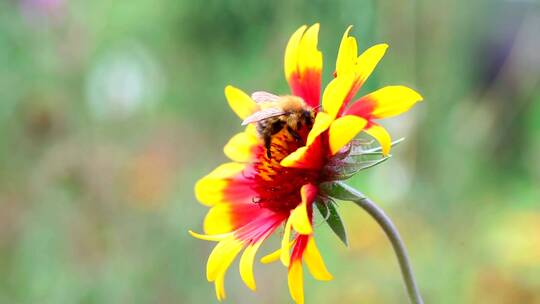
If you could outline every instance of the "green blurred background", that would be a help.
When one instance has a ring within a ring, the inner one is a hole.
[[[223,97],[223,88],[229,83],[249,91],[262,89],[283,94],[288,91],[282,69],[282,57],[288,36],[301,25],[321,22],[320,47],[325,56],[324,82],[330,80],[342,31],[350,24],[362,50],[376,43],[389,42],[390,50],[361,92],[392,84],[404,84],[419,90],[426,100],[404,116],[383,122],[395,138],[403,136],[408,139],[394,150],[394,159],[361,173],[349,182],[377,201],[393,217],[407,244],[426,303],[540,303],[540,5],[538,1],[307,1],[288,1],[72,0],[1,0],[0,13],[0,303],[215,303],[214,289],[205,279],[205,262],[213,244],[188,237],[187,229],[200,231],[206,208],[196,202],[193,193],[194,182],[226,159],[221,151],[230,136],[242,128]],[[345,248],[324,224],[317,227],[318,244],[335,280],[319,283],[306,275],[306,303],[406,303],[401,277],[389,243],[374,222],[359,209],[343,202],[340,207],[349,230],[350,248]],[[290,303],[286,280],[286,269],[277,264],[255,266],[259,290],[254,294],[241,283],[235,264],[227,274],[228,303]],[[276,248],[278,239],[271,239],[261,251],[261,255]]]

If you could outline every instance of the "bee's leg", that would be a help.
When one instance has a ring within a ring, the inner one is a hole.
[[[270,151],[271,145],[271,136],[265,136],[264,139],[264,145],[266,149],[266,154],[268,159],[271,159],[271,149]]]
[[[292,128],[289,126],[287,126],[287,131],[294,137],[296,141],[301,142],[302,140],[301,136]]]
[[[279,120],[278,120],[270,124],[270,130],[269,134],[265,134],[264,138],[264,142],[267,156],[270,160],[271,156],[271,144],[272,136],[278,133],[283,129],[284,123],[283,121]]]

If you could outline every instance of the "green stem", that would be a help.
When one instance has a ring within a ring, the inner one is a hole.
[[[360,192],[342,182],[334,182],[330,191],[335,198],[352,201],[361,207],[373,217],[381,227],[389,239],[392,245],[398,260],[411,304],[424,304],[416,283],[406,249],[397,229],[391,220],[380,207],[377,206],[374,202],[367,198]],[[335,196],[336,192],[339,196]]]

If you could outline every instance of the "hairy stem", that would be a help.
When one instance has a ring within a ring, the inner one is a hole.
[[[416,283],[411,265],[406,249],[397,229],[391,220],[380,207],[377,206],[374,202],[367,198],[360,192],[342,182],[334,182],[333,193],[340,193],[337,198],[352,201],[361,207],[373,217],[381,227],[389,239],[392,245],[398,260],[406,287],[407,292],[411,303],[416,304],[424,304]]]

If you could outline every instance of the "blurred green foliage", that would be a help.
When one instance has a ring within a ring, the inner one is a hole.
[[[325,81],[330,80],[339,41],[347,25],[352,24],[362,50],[376,43],[388,42],[391,49],[361,92],[365,92],[389,84],[407,84],[422,93],[426,100],[402,117],[384,123],[395,137],[406,136],[407,140],[394,150],[394,159],[358,175],[350,182],[382,205],[395,220],[407,244],[426,303],[540,303],[540,116],[539,59],[540,5],[535,1],[306,1],[149,1],[12,0],[0,2],[0,275],[0,303],[215,303],[213,286],[206,282],[204,271],[211,244],[188,237],[187,229],[199,230],[207,208],[196,203],[192,190],[195,181],[225,159],[220,147],[241,127],[223,97],[223,88],[229,83],[249,91],[262,89],[280,93],[288,91],[282,69],[283,50],[290,34],[302,24],[321,23],[319,45],[324,54]],[[344,248],[324,225],[317,228],[319,246],[335,279],[327,284],[306,279],[307,303],[405,303],[405,295],[396,262],[387,240],[371,219],[355,207],[343,202],[340,209],[348,225],[351,248]],[[242,285],[234,265],[227,276],[228,303],[289,303],[285,269],[277,265],[255,267],[259,289],[255,295]],[[263,254],[278,246],[274,239],[261,250]]]

